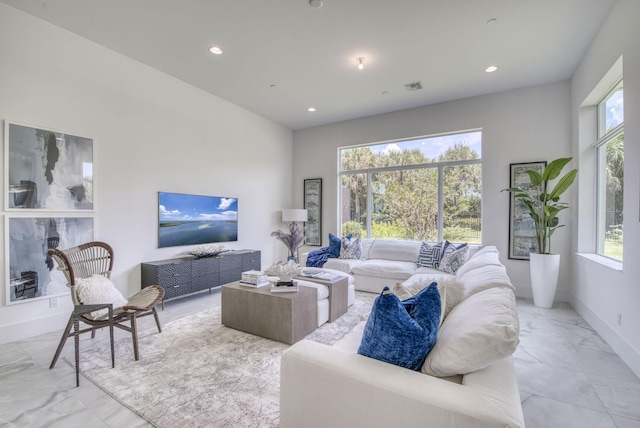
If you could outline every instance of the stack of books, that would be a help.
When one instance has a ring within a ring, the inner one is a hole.
[[[340,279],[345,275],[341,275],[323,271],[319,271],[303,270],[299,276],[301,277],[312,278],[320,280],[333,282]]]
[[[306,277],[311,277],[311,278],[319,276],[322,272],[320,271],[303,270],[300,274],[299,276]]]
[[[296,292],[300,289],[299,288],[297,281],[278,281],[272,285],[271,290],[271,292]]]
[[[255,287],[261,287],[269,284],[268,277],[262,272],[253,270],[244,272],[243,271],[240,282],[243,285]]]

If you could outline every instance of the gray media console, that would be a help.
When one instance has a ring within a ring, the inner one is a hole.
[[[213,257],[197,258],[193,256],[182,257],[171,259],[147,262],[141,264],[141,272],[142,288],[152,285],[159,285],[165,289],[165,296],[162,303],[164,308],[164,300],[172,299],[194,293],[212,289],[228,283],[240,280],[242,272],[250,270],[261,270],[261,252],[254,250],[238,250],[225,252]]]

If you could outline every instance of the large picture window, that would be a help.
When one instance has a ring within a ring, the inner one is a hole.
[[[340,214],[341,232],[343,236],[350,233],[363,237],[439,241],[444,239],[457,242],[481,243],[481,130],[468,132],[403,140],[340,149]]]
[[[597,152],[597,175],[598,179],[597,192],[597,234],[597,253],[604,256],[623,261],[623,199],[624,177],[624,118],[623,83],[621,79],[597,106],[598,124],[598,140],[594,146]]]

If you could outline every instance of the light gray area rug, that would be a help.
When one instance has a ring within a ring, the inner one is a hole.
[[[279,427],[279,391],[280,357],[288,345],[221,326],[219,306],[164,325],[162,334],[150,330],[140,335],[141,360],[134,361],[130,338],[122,338],[116,342],[116,368],[111,368],[108,340],[81,353],[81,373],[109,394],[159,428],[190,427]],[[331,345],[348,333],[369,312],[376,294],[357,293],[356,300],[347,313],[334,322],[325,324],[305,338]]]

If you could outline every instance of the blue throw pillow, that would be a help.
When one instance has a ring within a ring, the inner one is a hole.
[[[427,242],[422,242],[419,252],[417,262],[418,266],[425,267],[433,269],[437,269],[446,248],[447,243],[443,242],[438,243],[433,245]]]
[[[467,243],[456,245],[447,241],[446,242],[442,257],[439,263],[438,270],[448,273],[455,274],[460,267],[468,260],[469,248]]]
[[[376,299],[365,327],[361,343],[358,350],[358,354],[362,355],[413,370],[420,370],[429,352],[436,342],[440,322],[441,308],[440,295],[435,282],[410,298],[402,301],[386,287]]]
[[[341,245],[342,239],[334,235],[331,233],[329,233],[329,252],[330,256],[328,257],[338,258],[340,255]],[[350,234],[345,237],[350,239],[352,236],[352,234]]]
[[[315,250],[310,251],[307,257],[306,266],[309,267],[322,267],[327,260],[329,256],[329,247],[322,247]]]

